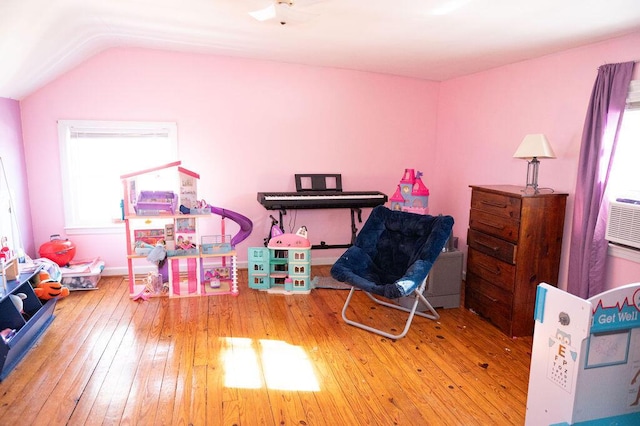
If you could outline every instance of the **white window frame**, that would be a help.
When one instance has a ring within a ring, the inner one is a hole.
[[[76,221],[77,212],[73,207],[78,200],[78,194],[73,190],[71,170],[71,155],[69,145],[72,133],[93,133],[103,135],[117,135],[133,137],[137,135],[154,133],[166,136],[169,142],[167,161],[163,161],[161,165],[178,159],[177,127],[176,122],[108,121],[84,120],[58,120],[58,133],[60,152],[60,160],[62,184],[62,196],[64,212],[64,228],[66,234],[111,234],[124,233],[124,223],[116,218],[110,223],[101,223],[87,224]],[[126,172],[132,172],[151,167],[146,164]],[[122,156],[132,155],[123,151]],[[94,161],[100,161],[100,158],[95,158]],[[116,185],[120,185],[119,179]]]

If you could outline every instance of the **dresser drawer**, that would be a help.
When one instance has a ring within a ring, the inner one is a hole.
[[[517,246],[511,243],[484,233],[473,229],[468,229],[467,242],[469,247],[508,263],[515,264]]]
[[[512,197],[502,194],[473,190],[472,193],[471,204],[471,208],[479,210],[505,218],[509,218],[519,220],[521,208],[521,199],[516,197]]]
[[[478,276],[472,273],[467,273],[466,280],[466,290],[470,289],[483,295],[492,305],[495,310],[505,316],[510,317],[513,303],[513,297],[512,293],[501,288],[488,281],[484,280]]]
[[[468,251],[467,273],[471,273],[508,291],[513,293],[515,278],[515,266],[511,264],[501,261],[496,258],[470,248]]]
[[[472,228],[497,237],[516,243],[518,241],[520,222],[516,219],[502,217],[485,211],[471,208],[470,215],[469,226]]]
[[[465,289],[465,306],[490,321],[507,334],[511,334],[511,328],[512,312],[510,303],[502,303],[498,300],[503,298],[499,294],[502,290],[484,281],[472,274],[467,275],[467,285]],[[488,295],[485,291],[492,294]],[[493,296],[499,295],[497,298]]]

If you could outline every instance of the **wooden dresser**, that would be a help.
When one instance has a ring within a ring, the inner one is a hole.
[[[534,327],[534,310],[537,285],[542,282],[557,286],[567,194],[550,193],[526,194],[522,192],[523,187],[508,185],[471,186],[472,191],[469,227],[467,236],[468,252],[465,293],[465,306],[486,318],[509,336],[523,336],[532,335]]]

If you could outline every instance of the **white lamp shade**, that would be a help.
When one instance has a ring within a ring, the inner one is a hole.
[[[514,154],[513,157],[522,159],[543,158],[557,158],[548,140],[544,134],[530,134],[526,135]]]

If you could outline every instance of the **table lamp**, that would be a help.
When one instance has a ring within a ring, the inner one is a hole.
[[[539,162],[538,158],[557,158],[549,142],[544,134],[531,134],[526,135],[514,154],[512,158],[528,159],[527,176],[527,180],[524,192],[528,192],[529,188],[533,189],[533,193],[536,194],[539,192],[538,185],[538,176]]]

